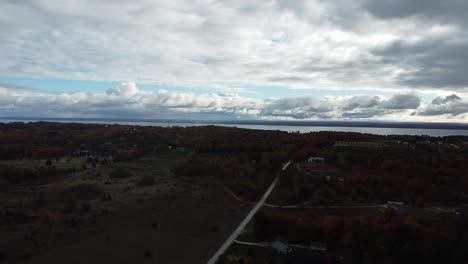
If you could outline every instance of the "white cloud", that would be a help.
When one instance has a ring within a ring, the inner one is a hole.
[[[101,1],[82,0],[64,3],[58,0],[5,0],[0,3],[0,51],[0,75],[96,80],[133,80],[143,83],[156,83],[184,87],[223,89],[225,83],[239,83],[241,87],[247,85],[283,85],[292,88],[321,89],[399,89],[402,93],[415,89],[438,88],[439,83],[446,90],[465,90],[468,85],[462,70],[449,74],[435,72],[437,60],[426,60],[422,63],[421,58],[447,56],[455,69],[465,65],[464,60],[456,61],[446,48],[457,47],[462,52],[468,43],[466,33],[456,20],[420,19],[416,16],[394,14],[405,9],[393,4],[389,15],[366,1],[341,0],[337,1],[289,1],[279,0],[254,2],[249,0],[232,1],[192,0],[163,1],[143,0],[137,2],[105,0]],[[421,43],[435,36],[448,40],[433,51],[424,49],[422,56],[410,61],[393,60],[391,55],[375,52],[401,40],[410,43]],[[426,83],[423,77],[431,74],[458,81],[436,83],[436,78]],[[465,6],[454,3],[453,6],[463,10]],[[433,13],[423,9],[423,15]]]
[[[119,96],[123,95],[128,96],[135,95],[138,91],[138,90],[135,83],[133,82],[129,82],[125,83],[122,83],[122,85],[117,87],[111,88],[106,91],[106,94],[111,95]]]
[[[440,116],[444,115],[457,116],[465,117],[468,116],[468,101],[463,100],[458,96],[454,94],[444,97],[446,98],[437,97],[429,104],[424,107],[418,109],[417,114],[424,116]]]
[[[216,115],[218,119],[227,120],[237,118],[245,119],[304,120],[317,120],[321,119],[336,120],[391,120],[422,121],[466,121],[468,112],[468,102],[456,95],[451,95],[444,98],[436,98],[430,103],[421,103],[419,96],[412,94],[399,94],[387,97],[381,95],[344,97],[340,96],[330,97],[295,97],[275,99],[258,99],[246,97],[233,93],[204,93],[176,92],[164,90],[152,91],[141,91],[134,82],[127,82],[115,87],[109,88],[105,93],[52,93],[12,86],[7,86],[0,84],[0,116],[18,116],[18,112],[25,117],[99,117],[163,118],[185,118],[189,117],[199,119]]]
[[[274,0],[270,1],[230,0],[157,1],[149,0],[132,1],[94,0],[69,1],[65,4],[59,0],[2,0],[0,6],[0,76],[19,76],[87,80],[134,81],[140,83],[156,83],[165,87],[202,88],[205,93],[196,90],[192,93],[163,90],[155,92],[141,91],[133,81],[109,89],[104,93],[50,93],[0,82],[0,111],[5,114],[60,116],[110,116],[169,117],[185,114],[216,114],[225,117],[284,119],[376,119],[424,121],[467,121],[466,99],[468,95],[467,60],[468,41],[466,13],[468,6],[464,1],[450,0],[443,4],[438,1],[396,1],[384,4],[374,0],[300,1]],[[271,86],[285,86],[294,90],[295,97],[264,100],[239,95],[263,93],[260,98],[269,98]],[[301,94],[311,94],[307,89],[326,91],[342,96],[328,97],[297,96]],[[358,96],[345,96],[350,89],[364,92]],[[455,93],[460,99],[445,97]],[[429,103],[437,95],[444,97]]]

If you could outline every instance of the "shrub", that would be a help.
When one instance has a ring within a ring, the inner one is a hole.
[[[38,194],[37,199],[37,204],[40,206],[45,206],[47,203],[46,195],[44,191],[40,191]]]
[[[71,198],[67,198],[69,199],[64,200],[64,205],[63,212],[65,213],[69,213],[74,212],[77,206],[76,199]]]
[[[121,168],[116,168],[110,173],[110,177],[113,178],[127,178],[132,176],[132,174],[130,170],[129,169],[120,167]]]
[[[102,197],[102,201],[112,201],[112,196],[108,193],[106,194]]]
[[[10,184],[6,178],[7,177],[2,177],[4,176],[0,174],[0,191],[3,190],[8,190]]]
[[[143,186],[150,186],[155,184],[154,176],[148,175],[146,175],[141,178],[141,179],[138,183],[138,185]]]
[[[34,218],[32,216],[28,214],[22,209],[9,209],[4,212],[3,220],[7,223],[14,224],[23,224],[31,222]]]
[[[87,201],[96,199],[103,196],[103,192],[96,184],[82,183],[84,184],[73,185],[68,187],[60,194],[60,199],[61,197],[64,201],[75,200],[80,200]]]
[[[91,204],[87,201],[85,201],[85,202],[81,204],[81,212],[86,213],[91,211]]]
[[[150,250],[148,249],[147,248],[144,252],[144,256],[148,258],[152,257],[152,254]]]
[[[69,173],[71,172],[71,169],[58,169],[54,166],[49,166],[47,167],[43,166],[32,168],[27,168],[4,166],[0,165],[0,174],[1,180],[6,180],[10,183],[17,183],[22,182],[33,181],[46,178],[52,176]]]

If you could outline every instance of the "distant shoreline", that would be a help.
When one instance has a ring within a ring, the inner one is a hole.
[[[0,122],[4,123],[9,121],[14,122],[65,122],[88,123],[97,122],[95,123],[110,122],[154,123],[155,125],[163,123],[167,123],[168,125],[175,124],[214,125],[218,124],[225,125],[251,125],[274,126],[283,126],[326,127],[356,127],[379,128],[397,128],[420,129],[438,129],[461,130],[468,130],[468,123],[439,123],[417,122],[400,122],[378,121],[277,121],[255,120],[201,120],[167,119],[156,119],[106,118],[54,118],[32,117],[0,117]]]

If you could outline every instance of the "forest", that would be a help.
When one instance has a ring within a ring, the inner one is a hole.
[[[291,242],[306,245],[316,242],[326,244],[327,250],[322,259],[324,263],[339,263],[343,257],[346,263],[439,263],[444,260],[455,263],[459,260],[468,260],[464,247],[468,238],[468,137],[457,136],[441,137],[392,135],[384,136],[344,132],[317,132],[307,133],[243,129],[213,126],[187,127],[164,127],[42,122],[0,124],[0,187],[1,193],[0,232],[14,241],[34,240],[27,257],[49,251],[53,243],[42,246],[40,237],[32,239],[34,232],[22,234],[21,225],[34,225],[40,231],[42,223],[54,220],[61,225],[73,221],[93,231],[100,216],[107,217],[111,208],[121,208],[130,199],[139,206],[155,199],[168,199],[176,204],[177,196],[189,193],[192,200],[210,204],[213,197],[232,200],[232,205],[225,213],[241,215],[247,205],[256,201],[264,192],[285,162],[291,160],[291,166],[280,175],[280,183],[268,202],[277,207],[265,207],[256,215],[252,227],[254,240],[268,241],[280,236]],[[210,232],[222,239],[229,230],[220,228],[220,223],[210,225]],[[0,250],[0,259],[16,261],[25,257],[21,252],[14,256]],[[256,263],[263,263],[238,251],[242,257],[233,259]],[[317,164],[308,160],[312,156],[324,161]],[[224,212],[223,203],[219,203],[219,208],[210,209]],[[195,213],[185,213],[188,219],[195,217]],[[290,211],[281,206],[292,206]]]

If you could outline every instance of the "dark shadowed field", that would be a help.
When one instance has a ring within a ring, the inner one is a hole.
[[[38,185],[33,188],[19,186],[14,190],[9,190],[2,202],[8,207],[13,207],[14,201],[21,201],[28,209],[24,210],[30,219],[26,219],[24,224],[17,224],[2,227],[2,242],[3,253],[9,262],[32,263],[204,263],[242,219],[248,209],[236,203],[217,180],[212,177],[202,176],[194,178],[174,175],[170,172],[170,167],[194,154],[187,153],[165,152],[115,165],[95,168],[73,174],[60,180]],[[64,190],[73,190],[70,186],[83,185],[97,187],[89,191],[86,201],[78,200],[72,209],[66,210]],[[47,201],[44,206],[37,206],[21,198],[26,196],[33,197],[40,188]],[[116,178],[111,176],[115,168],[125,168],[133,173],[121,178]],[[146,181],[151,175],[153,180]],[[99,193],[93,196],[93,191]]]

